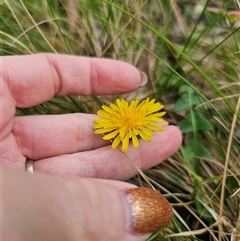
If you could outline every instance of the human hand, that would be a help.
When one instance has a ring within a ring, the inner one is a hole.
[[[34,165],[35,172],[44,172],[77,175],[81,177],[92,177],[125,180],[138,172],[133,164],[120,151],[112,150],[107,142],[103,141],[101,137],[93,134],[92,126],[95,115],[85,114],[77,114],[42,116],[31,116],[15,117],[15,107],[30,107],[44,102],[50,99],[55,95],[79,94],[84,95],[98,95],[123,93],[131,91],[139,87],[141,82],[141,76],[138,70],[126,63],[103,59],[94,59],[60,55],[44,54],[37,55],[6,57],[2,57],[1,90],[2,116],[1,135],[1,144],[2,150],[1,157],[3,166],[16,168],[24,170],[26,158],[35,160]],[[143,142],[138,149],[130,147],[127,153],[128,157],[135,162],[139,168],[145,170],[157,164],[171,155],[178,149],[181,141],[180,131],[175,126],[167,126],[164,132],[156,133],[150,143]],[[86,189],[92,194],[91,188],[86,183]],[[35,183],[45,182],[45,177]],[[23,173],[23,177],[27,179],[31,177]],[[102,183],[98,178],[94,183]]]

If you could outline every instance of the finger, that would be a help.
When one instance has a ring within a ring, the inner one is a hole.
[[[150,143],[140,140],[140,147],[137,149],[132,146],[131,145],[125,155],[118,149],[113,150],[109,145],[95,150],[68,155],[64,155],[45,159],[34,162],[34,167],[35,171],[39,171],[63,174],[75,174],[73,175],[101,178],[105,178],[123,180],[127,179],[138,173],[134,163],[141,169],[144,170],[156,165],[170,156],[179,148],[182,138],[180,130],[174,126],[167,126],[163,132],[156,132]]]
[[[111,184],[106,183],[92,179],[77,179],[66,177],[65,178],[41,174],[31,175],[18,171],[3,170],[3,196],[2,205],[3,215],[2,236],[4,240],[14,240],[25,241],[40,240],[56,240],[60,241],[67,240],[93,240],[104,241],[109,240],[122,241],[126,240],[131,241],[136,241],[145,240],[149,235],[132,234],[133,221],[126,195],[123,195],[123,190],[133,187],[130,184],[111,181]]]
[[[39,159],[66,154],[92,150],[110,144],[102,139],[101,135],[95,135],[93,131],[93,120],[97,115],[75,113],[77,114],[54,115],[42,116],[31,116],[15,117],[13,131],[16,141],[24,156],[30,159]]]
[[[105,59],[90,58],[64,55],[46,54],[35,54],[37,55],[19,56],[11,56],[3,57],[2,62],[2,76],[16,101],[18,107],[30,107],[44,102],[50,99],[55,95],[59,95],[61,96],[69,94],[81,95],[102,94],[112,94],[129,92],[139,87],[141,80],[141,74],[136,68],[129,64],[123,62]],[[143,75],[143,82],[146,83],[146,76]]]

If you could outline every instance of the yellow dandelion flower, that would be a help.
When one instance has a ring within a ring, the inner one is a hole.
[[[165,129],[158,124],[169,124],[160,118],[166,113],[165,111],[159,112],[164,106],[159,103],[155,103],[155,99],[151,100],[148,98],[144,100],[140,103],[138,98],[130,102],[123,99],[117,99],[115,104],[111,103],[110,106],[103,105],[101,110],[96,113],[101,117],[94,120],[94,124],[95,134],[102,134],[104,140],[112,140],[112,148],[115,149],[118,145],[122,144],[122,151],[126,152],[129,146],[129,141],[132,141],[134,147],[139,147],[139,138],[149,142],[154,134],[153,131],[162,131]]]

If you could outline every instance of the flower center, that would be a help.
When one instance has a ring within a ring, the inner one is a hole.
[[[121,117],[119,121],[120,121],[121,125],[121,126],[125,126],[128,129],[133,129],[137,127],[138,126],[138,122],[141,118],[142,117],[141,113],[137,112],[131,112],[127,111],[123,113],[121,113]]]

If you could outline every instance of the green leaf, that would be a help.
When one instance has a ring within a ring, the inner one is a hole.
[[[196,196],[195,201],[196,207],[197,209],[199,214],[205,218],[210,222],[213,222],[214,220],[213,216],[212,215],[207,209],[207,207],[204,207],[204,205],[202,203],[204,202],[204,198],[203,194],[197,193]],[[210,210],[211,208],[212,207],[208,207]]]
[[[179,125],[181,129],[182,133],[197,132],[195,131],[204,130],[211,130],[212,128],[212,126],[210,122],[204,117],[199,113],[194,110],[192,110],[185,119],[179,122]]]
[[[198,96],[194,93],[186,93],[182,95],[177,101],[174,108],[174,111],[179,112],[187,108],[189,108],[193,106],[196,106],[202,103],[203,99]]]
[[[195,157],[206,158],[206,159],[210,159],[212,158],[211,154],[208,150],[202,143],[199,139],[195,138],[192,136],[188,141],[185,147],[184,148],[186,154],[189,160],[190,160]]]
[[[239,186],[240,176],[238,179],[239,179],[238,181],[237,178],[237,177],[232,176],[228,176],[226,179],[225,192],[225,199],[229,198],[235,191],[239,189]]]
[[[194,91],[192,87],[188,85],[182,85],[179,89],[179,93],[193,93]]]

